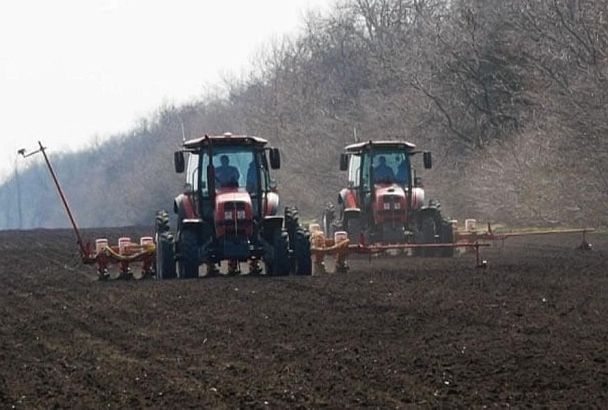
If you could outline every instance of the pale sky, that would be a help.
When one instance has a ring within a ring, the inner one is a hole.
[[[308,9],[327,11],[332,0],[129,0],[1,0],[0,5],[0,181],[13,171],[17,148],[34,149],[38,139],[54,151],[80,149],[96,138],[103,139],[115,133],[129,130],[141,118],[147,116],[164,103],[178,104],[192,100],[201,95],[205,88],[221,82],[222,76],[245,71],[261,47],[284,35],[292,35],[302,28],[302,18]]]

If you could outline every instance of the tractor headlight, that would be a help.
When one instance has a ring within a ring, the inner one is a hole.
[[[238,210],[237,213],[237,219],[242,220],[246,218],[246,214],[245,210]]]
[[[231,211],[225,211],[224,214],[224,218],[227,219],[233,219],[233,212]]]
[[[389,202],[385,202],[384,205],[384,210],[390,210],[390,204]]]
[[[395,202],[394,205],[394,209],[397,210],[401,209],[401,207],[399,202]]]

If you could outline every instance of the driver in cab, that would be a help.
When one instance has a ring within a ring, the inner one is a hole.
[[[216,182],[220,188],[228,187],[239,187],[239,182],[240,174],[237,168],[229,164],[229,159],[227,155],[221,155],[220,158],[221,165],[215,168],[215,172]]]
[[[390,183],[394,182],[395,176],[392,168],[386,164],[386,157],[382,155],[378,157],[378,165],[373,169],[374,175],[374,183]]]

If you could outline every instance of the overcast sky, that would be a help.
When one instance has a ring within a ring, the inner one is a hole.
[[[163,103],[182,103],[196,98],[209,86],[219,83],[225,74],[243,72],[263,45],[279,37],[296,33],[302,26],[302,18],[307,10],[328,10],[332,0],[53,0],[0,1],[0,180],[12,172],[15,162],[16,150],[23,147],[34,148],[38,139],[54,150],[72,150],[82,148],[95,138],[101,139],[132,127],[138,119],[148,115]]]

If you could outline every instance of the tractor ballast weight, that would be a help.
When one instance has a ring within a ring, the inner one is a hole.
[[[240,262],[249,262],[249,274],[261,274],[263,264],[267,275],[279,276],[291,274],[311,275],[310,241],[308,232],[301,227],[296,208],[285,208],[284,215],[279,215],[279,197],[270,174],[271,169],[277,169],[281,166],[279,149],[268,147],[265,139],[252,136],[238,136],[227,133],[220,136],[206,136],[184,142],[182,149],[174,154],[175,172],[186,172],[186,190],[174,199],[174,211],[177,216],[177,228],[174,236],[170,231],[168,214],[162,211],[157,215],[156,238],[157,247],[156,266],[158,278],[194,278],[199,276],[199,265],[207,265],[207,276],[218,274],[217,264],[227,260],[229,273],[238,274]],[[185,153],[190,156],[186,162]]]
[[[364,242],[370,244],[429,244],[454,243],[454,236],[451,222],[442,216],[439,201],[430,200],[425,205],[425,194],[420,179],[416,176],[411,163],[411,158],[422,152],[424,169],[432,168],[432,157],[430,152],[415,151],[415,145],[404,141],[368,141],[349,145],[340,156],[340,170],[348,172],[348,185],[339,192],[337,203],[338,207],[337,212],[333,204],[325,209],[322,220],[323,229],[330,237],[336,229],[346,231],[352,243]],[[454,251],[451,247],[413,248],[414,253],[421,256],[451,256]]]

